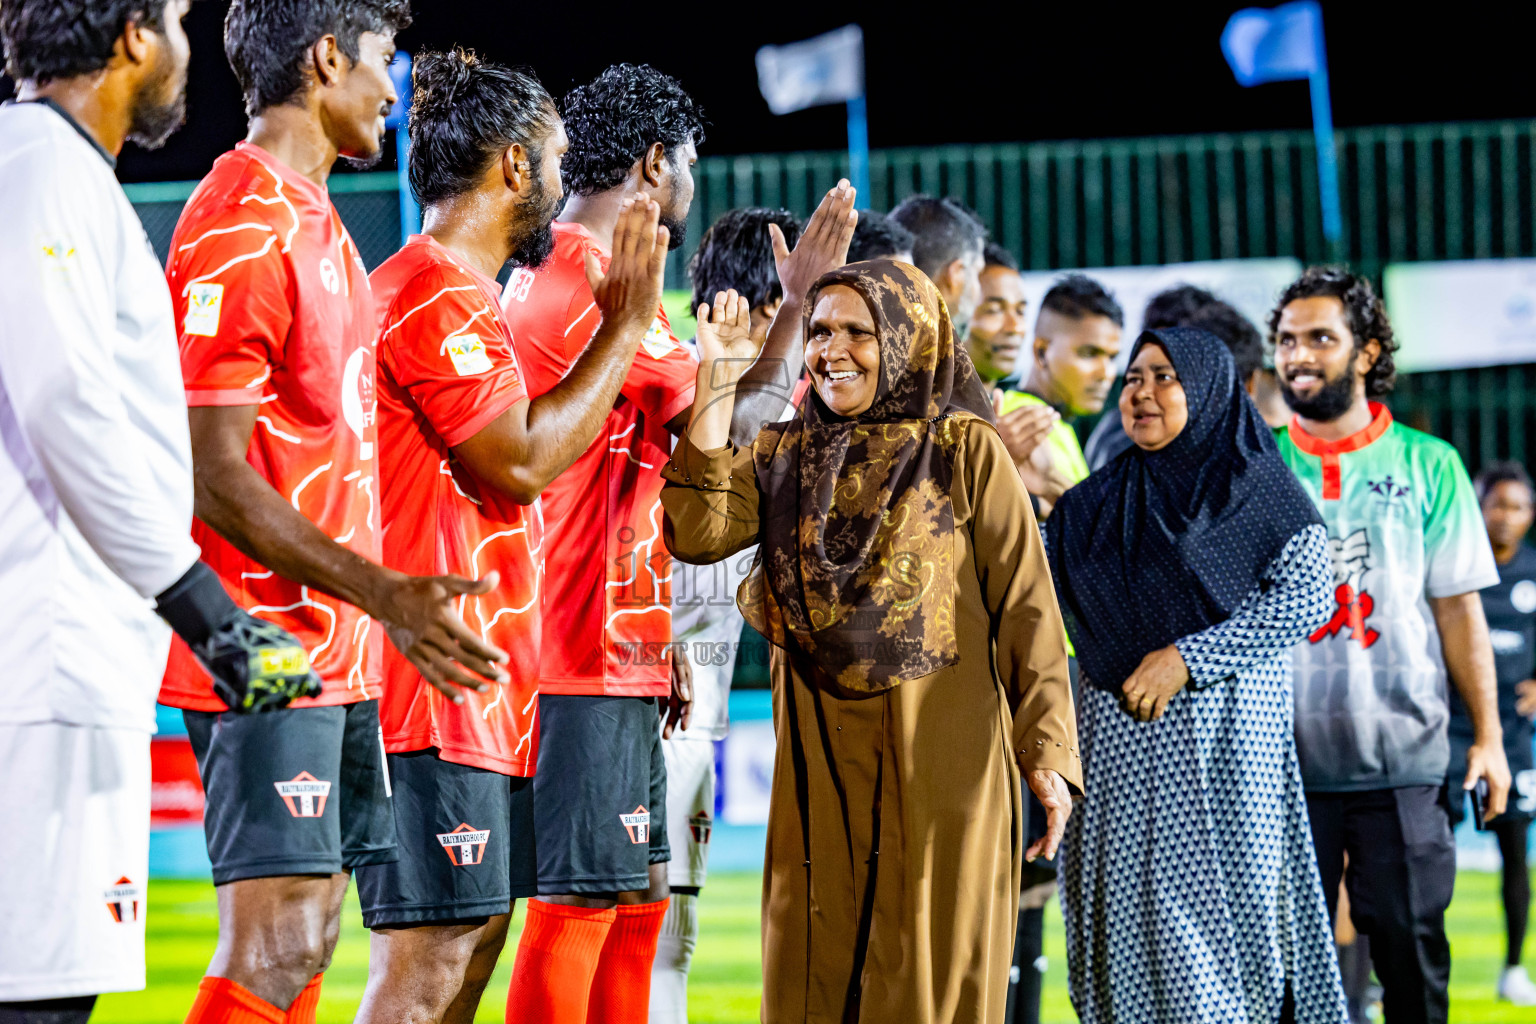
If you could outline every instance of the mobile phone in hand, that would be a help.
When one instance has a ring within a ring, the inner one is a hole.
[[[1485,820],[1489,792],[1486,778],[1479,778],[1471,792],[1474,826],[1477,831],[1486,831],[1488,826]]]

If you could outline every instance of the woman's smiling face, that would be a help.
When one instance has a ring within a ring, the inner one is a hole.
[[[838,416],[854,417],[869,409],[875,400],[879,382],[880,350],[874,318],[864,298],[853,288],[843,285],[831,285],[819,292],[811,317],[805,351],[805,360],[812,382],[823,402]]]
[[[1134,443],[1144,450],[1155,451],[1167,446],[1184,430],[1188,420],[1187,399],[1182,385],[1167,353],[1161,345],[1148,343],[1141,346],[1126,373],[1119,403],[1123,426]]]

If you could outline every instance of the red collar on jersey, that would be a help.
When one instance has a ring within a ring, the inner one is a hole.
[[[1341,498],[1341,474],[1339,458],[1341,454],[1361,450],[1380,438],[1394,421],[1390,412],[1382,403],[1372,402],[1368,404],[1373,415],[1372,421],[1362,430],[1336,441],[1329,441],[1315,437],[1303,430],[1299,417],[1294,416],[1289,426],[1289,436],[1298,449],[1307,454],[1319,457],[1322,463],[1323,500],[1337,500]]]

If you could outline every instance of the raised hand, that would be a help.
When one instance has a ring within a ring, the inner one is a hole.
[[[504,683],[510,678],[499,666],[509,660],[506,653],[488,643],[466,625],[454,608],[456,597],[489,593],[498,583],[498,574],[494,571],[477,581],[450,575],[431,577],[399,576],[382,601],[388,613],[380,618],[393,645],[408,659],[427,682],[459,705],[464,699],[459,687],[487,693],[490,688],[487,682]]]
[[[809,290],[822,275],[845,264],[858,217],[855,207],[856,192],[847,179],[842,179],[823,199],[809,219],[794,249],[790,250],[778,225],[769,223],[775,260],[786,303],[792,312],[798,313],[799,305]]]
[[[719,360],[742,361],[742,370],[757,356],[758,346],[750,335],[750,305],[747,299],[732,290],[716,293],[713,305],[701,304],[697,311],[697,339],[700,363]]]
[[[670,234],[667,228],[659,224],[659,203],[638,193],[623,201],[614,231],[610,262],[606,274],[601,270],[597,260],[589,251],[586,255],[586,273],[597,305],[607,323],[641,323],[647,326],[654,320],[661,301],[666,256],[669,249]]]

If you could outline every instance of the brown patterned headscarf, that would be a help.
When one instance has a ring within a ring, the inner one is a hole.
[[[850,419],[835,415],[810,388],[792,420],[766,426],[754,441],[754,459],[759,486],[762,545],[757,566],[737,595],[745,619],[779,647],[793,641],[841,690],[875,694],[958,661],[953,554],[954,518],[950,493],[955,452],[971,420],[992,421],[990,399],[967,354],[957,350],[948,311],[931,281],[914,267],[887,259],[847,265],[820,278],[804,305],[804,336],[808,338],[811,315],[822,289],[844,284],[861,294],[873,314],[881,355],[876,398],[868,410]]]

